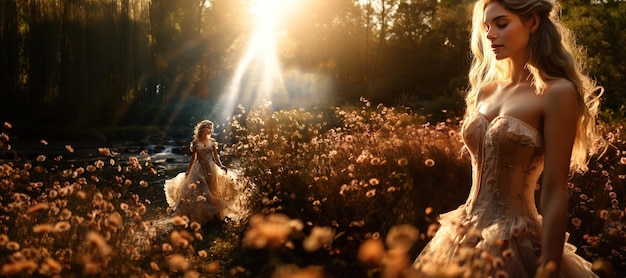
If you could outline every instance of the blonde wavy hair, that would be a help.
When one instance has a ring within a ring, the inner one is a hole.
[[[596,85],[595,81],[583,73],[581,64],[578,60],[584,56],[582,50],[577,46],[572,32],[560,23],[560,6],[554,0],[479,0],[475,3],[473,12],[470,48],[473,56],[469,74],[470,87],[466,99],[467,110],[465,114],[466,118],[474,113],[477,108],[476,98],[479,90],[491,82],[505,80],[510,77],[512,66],[508,59],[496,60],[495,55],[491,49],[491,44],[486,35],[487,30],[484,24],[484,12],[487,4],[495,2],[499,3],[507,10],[519,16],[522,21],[528,20],[534,15],[539,16],[539,25],[536,31],[531,34],[528,47],[530,55],[526,66],[532,75],[537,94],[541,94],[551,80],[562,78],[566,79],[573,83],[578,94],[578,102],[580,114],[570,164],[570,171],[586,170],[589,155],[598,152],[602,141],[596,125],[596,117],[599,111],[600,97],[603,92],[603,88]]]
[[[201,140],[201,138],[199,138],[200,134],[200,130],[201,130],[206,127],[209,127],[211,131],[210,134],[213,132],[213,128],[214,126],[213,122],[212,122],[208,120],[203,120],[199,122],[198,122],[194,128],[194,136],[193,134],[194,140]]]

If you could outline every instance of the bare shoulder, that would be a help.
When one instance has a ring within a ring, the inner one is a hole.
[[[568,80],[563,78],[559,78],[549,82],[544,92],[548,100],[558,100],[564,98],[576,98],[577,95],[576,88],[572,82]]]
[[[497,89],[500,84],[500,83],[495,81],[487,84],[482,87],[478,90],[477,95],[476,97],[478,101],[484,100],[485,99],[492,95]]]
[[[577,110],[578,96],[577,91],[575,86],[572,82],[564,78],[560,78],[550,81],[543,94],[544,95],[546,112],[548,114],[551,112],[559,114],[562,113],[572,112]]]

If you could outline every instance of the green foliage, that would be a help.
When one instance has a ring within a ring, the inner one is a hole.
[[[626,90],[623,85],[626,71],[626,54],[623,50],[626,46],[626,2],[617,0],[599,1],[563,1],[563,18],[568,27],[573,29],[587,57],[583,62],[588,72],[597,79],[598,83],[605,88],[603,107],[611,110],[611,113],[619,118],[623,118],[624,104],[626,100]]]

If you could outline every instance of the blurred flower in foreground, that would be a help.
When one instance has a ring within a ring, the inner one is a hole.
[[[94,231],[90,231],[87,235],[86,239],[87,241],[91,246],[95,247],[98,252],[103,258],[108,256],[112,254],[113,250],[107,243],[104,237],[98,233]]]
[[[326,277],[323,268],[319,266],[309,266],[301,268],[295,265],[285,265],[280,267],[272,274],[271,278],[322,278]]]
[[[187,270],[189,267],[189,263],[186,258],[182,255],[178,254],[172,254],[168,259],[169,266],[172,271],[177,272],[181,272]]]
[[[15,262],[3,265],[1,270],[0,271],[0,275],[7,276],[14,275],[20,273],[26,273],[31,274],[36,270],[38,266],[36,262],[30,261],[17,261]]]
[[[303,227],[302,221],[296,219],[292,220],[284,214],[271,214],[265,217],[258,214],[252,216],[250,219],[250,227],[246,232],[243,241],[244,246],[257,249],[261,249],[267,247],[277,247],[287,242],[290,234],[294,231],[301,231]]]
[[[330,227],[322,227],[317,226],[313,227],[309,236],[303,240],[303,248],[308,252],[312,252],[316,251],[322,247],[327,244],[331,244],[333,240],[334,236],[334,230]]]
[[[368,239],[360,245],[357,256],[358,260],[363,264],[369,267],[373,267],[378,266],[382,263],[383,258],[385,254],[385,248],[382,240],[378,239]]]
[[[389,233],[386,238],[386,242],[387,246],[391,249],[399,249],[405,251],[407,251],[415,244],[419,237],[419,232],[414,226],[407,224],[395,226],[390,229]]]

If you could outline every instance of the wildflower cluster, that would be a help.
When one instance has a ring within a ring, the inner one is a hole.
[[[267,216],[279,213],[301,221],[308,227],[319,226],[332,227],[336,233],[331,248],[312,254],[296,249],[285,248],[271,254],[283,260],[277,265],[323,265],[335,275],[382,275],[388,277],[411,276],[407,266],[438,229],[437,218],[438,214],[455,208],[466,199],[471,180],[470,163],[463,152],[458,132],[459,119],[454,118],[441,122],[429,122],[426,117],[410,113],[406,109],[372,105],[369,101],[362,99],[362,106],[319,111],[316,115],[303,110],[273,111],[267,105],[249,113],[247,117],[235,116],[231,135],[234,142],[230,149],[246,176],[253,177],[257,196],[251,199],[252,210]],[[623,148],[614,140],[615,154],[602,156],[603,165],[591,163],[589,172],[576,176],[572,181],[572,205],[570,218],[572,223],[570,241],[580,248],[578,253],[592,261],[602,262],[619,270],[624,260],[623,213],[624,169],[620,163],[625,154],[616,151]],[[399,251],[380,240],[406,224],[410,224],[419,232],[410,249]],[[485,269],[499,266],[498,259],[476,255],[479,259],[467,267]],[[468,268],[448,269],[463,274]],[[365,264],[354,265],[355,256]],[[266,261],[250,261],[251,264],[262,264]],[[598,184],[602,184],[603,192],[598,192]],[[614,130],[613,138],[619,137]]]
[[[271,106],[263,106],[249,112],[246,117],[241,114],[233,117],[230,134],[233,143],[226,148],[240,164],[242,173],[253,180],[258,195],[250,200],[251,210],[267,216],[279,214],[300,220],[311,234],[329,234],[316,227],[327,227],[334,230],[335,237],[331,245],[322,248],[300,236],[303,248],[280,249],[281,252],[301,254],[281,263],[288,265],[295,263],[301,265],[314,264],[331,265],[337,275],[364,274],[366,270],[355,262],[360,242],[376,234],[383,235],[397,225],[408,223],[425,232],[435,221],[436,212],[426,216],[423,212],[430,206],[445,210],[456,206],[465,198],[470,185],[470,173],[468,157],[462,155],[460,139],[450,121],[431,124],[423,117],[404,110],[382,106],[372,107],[369,101],[362,99],[362,108],[320,110],[316,115],[304,110],[272,111]],[[447,190],[460,193],[452,198],[439,193]],[[415,241],[424,243],[429,234],[421,234]],[[416,248],[405,250],[407,257],[415,256]],[[334,269],[338,262],[346,266]],[[253,232],[259,228],[251,226]],[[317,252],[306,252],[316,248]],[[249,264],[263,264],[257,261]]]
[[[590,159],[587,171],[576,174],[569,185],[572,194],[570,200],[570,220],[569,224],[570,242],[578,246],[584,256],[595,262],[594,267],[603,273],[611,273],[615,272],[623,274],[618,276],[626,275],[626,208],[625,204],[626,200],[626,142],[623,137],[623,125],[614,124],[610,126],[603,126],[604,134],[609,146],[606,152]]]
[[[11,144],[10,146],[9,142],[10,139],[7,133],[7,130],[12,128],[12,126],[10,123],[6,122],[4,122],[3,131],[4,132],[0,133],[0,150],[5,149],[10,150],[11,148]]]
[[[438,214],[455,208],[465,200],[471,184],[470,160],[462,151],[457,118],[435,123],[404,108],[376,106],[362,98],[360,105],[307,111],[302,109],[274,111],[269,102],[233,117],[219,141],[226,143],[223,152],[229,163],[249,184],[241,188],[246,199],[240,208],[246,212],[241,220],[199,225],[182,216],[173,218],[171,229],[163,231],[157,220],[166,210],[153,204],[154,198],[162,198],[163,167],[152,161],[147,151],[129,154],[101,147],[90,161],[79,165],[74,148],[68,144],[63,155],[39,155],[31,160],[13,160],[0,163],[0,275],[114,275],[154,277],[168,276],[245,277],[418,277],[410,268],[412,261],[438,229]],[[605,154],[590,160],[588,171],[575,174],[570,184],[569,242],[578,247],[578,253],[593,262],[595,270],[620,277],[626,275],[625,187],[626,171],[626,148],[620,124],[605,127],[607,139],[611,145]],[[496,269],[503,263],[498,258],[472,253],[477,250],[461,250],[460,255],[476,258],[469,267]],[[453,268],[432,272],[438,275],[466,275],[467,268]],[[0,141],[6,151],[9,137],[3,134]],[[147,196],[137,192],[161,192]]]
[[[147,151],[124,155],[105,147],[93,151],[89,160],[76,159],[73,146],[66,144],[64,154],[49,160],[45,154],[37,155],[33,160],[19,159],[0,162],[0,276],[112,276],[116,275],[154,277],[183,273],[189,277],[196,277],[221,271],[237,273],[239,271],[225,269],[224,259],[231,249],[239,247],[223,244],[221,239],[211,240],[218,235],[205,233],[198,224],[184,219],[173,219],[171,227],[163,223],[163,208],[152,206],[150,198],[158,196],[143,196],[136,192],[144,192],[157,177],[158,172]],[[234,243],[240,240],[220,235],[223,239]],[[41,140],[42,146],[48,146],[48,141]]]

